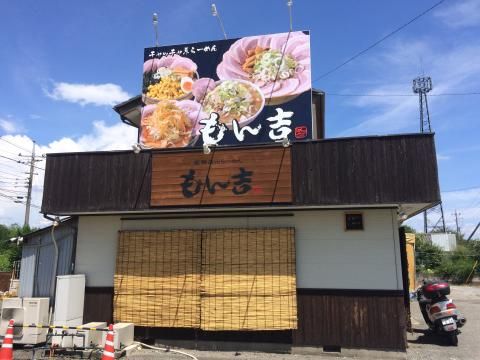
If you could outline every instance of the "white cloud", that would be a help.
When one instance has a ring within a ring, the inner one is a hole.
[[[439,154],[437,154],[437,161],[439,161],[450,160],[451,158],[451,156]]]
[[[118,85],[110,83],[104,84],[78,84],[59,82],[54,84],[52,91],[45,90],[46,94],[52,99],[76,103],[83,105],[91,104],[99,106],[106,106],[104,105],[112,106],[130,98],[131,96]]]
[[[76,138],[64,137],[46,144],[40,144],[36,149],[37,154],[65,152],[102,151],[113,150],[130,149],[132,144],[137,141],[137,129],[120,123],[110,126],[101,121],[95,121],[91,132]],[[12,197],[25,188],[18,187],[28,176],[24,173],[28,170],[28,166],[5,160],[0,162],[0,180],[5,182],[0,183],[0,193]],[[12,198],[8,199],[0,195],[0,224],[16,223],[23,224],[25,204],[15,204]],[[22,150],[8,143],[13,143],[21,148],[29,149],[33,146],[30,138],[24,135],[6,135],[1,137],[7,141],[0,141],[0,153],[15,154]],[[45,160],[36,163],[35,173],[32,194],[32,204],[41,205],[44,172]],[[31,226],[42,226],[46,225],[45,221],[37,208],[33,207],[31,211]]]
[[[452,2],[450,6],[440,7],[434,14],[435,16],[441,19],[444,23],[453,28],[476,26],[480,25],[480,0],[463,0],[461,1]]]
[[[2,129],[5,133],[9,134],[14,133],[19,131],[19,127],[15,124],[15,122],[9,119],[0,118],[0,129]]]

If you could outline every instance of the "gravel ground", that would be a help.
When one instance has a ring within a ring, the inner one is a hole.
[[[231,359],[246,360],[288,360],[355,359],[381,359],[402,358],[410,360],[480,360],[480,287],[452,286],[452,291],[450,295],[459,309],[467,317],[467,323],[459,336],[459,347],[449,346],[442,338],[428,332],[416,302],[411,302],[413,333],[408,333],[408,349],[407,354],[395,353],[391,354],[373,351],[360,351],[356,356],[353,351],[347,356],[332,354],[306,355],[282,354],[243,352],[236,354],[232,352],[195,351],[183,349],[178,349],[194,356],[199,360],[227,360]],[[144,349],[136,352],[125,358],[130,359],[169,359],[173,360],[192,359],[187,356],[170,352],[162,352]],[[15,359],[31,359],[31,352],[15,351]]]

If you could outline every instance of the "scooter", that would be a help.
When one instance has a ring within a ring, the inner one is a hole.
[[[448,283],[444,281],[424,281],[423,285],[417,289],[417,299],[424,319],[431,330],[441,335],[447,336],[450,344],[454,346],[458,346],[458,335],[460,332],[459,328],[463,327],[466,323],[466,319],[457,309],[452,300],[447,298],[450,293],[450,287]]]

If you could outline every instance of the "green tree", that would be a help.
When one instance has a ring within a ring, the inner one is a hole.
[[[402,225],[402,227],[405,231],[405,233],[411,233],[416,234],[416,230],[413,228],[407,225]]]
[[[21,244],[20,246],[15,242],[11,242],[10,239],[16,237],[25,235],[37,229],[27,226],[19,226],[18,224],[6,225],[0,224],[0,271],[12,271],[13,262],[21,258]]]
[[[417,272],[428,272],[435,271],[439,267],[443,260],[445,253],[440,247],[426,240],[421,236],[420,237],[417,233],[415,247],[416,262],[416,266]]]

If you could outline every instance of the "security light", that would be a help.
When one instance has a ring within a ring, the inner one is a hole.
[[[154,29],[155,37],[155,46],[157,47],[159,46],[158,37],[158,17],[157,13],[153,13],[152,20]]]
[[[207,144],[203,144],[203,152],[206,156],[207,155],[211,153],[211,149],[209,145]]]
[[[132,145],[133,152],[136,154],[139,154],[142,149],[141,145],[138,143],[136,143]]]
[[[288,138],[289,137],[286,137],[282,139],[282,146],[286,148],[290,146],[291,144]]]
[[[212,14],[214,17],[218,15],[218,13],[215,3],[212,3],[211,6],[211,10]]]

